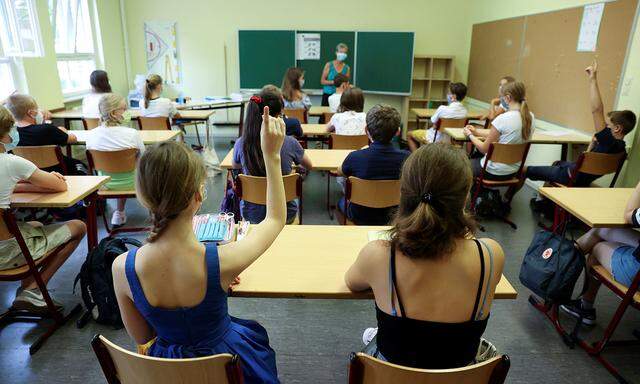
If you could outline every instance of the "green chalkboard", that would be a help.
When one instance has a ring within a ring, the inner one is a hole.
[[[358,32],[357,36],[355,74],[355,81],[359,87],[366,91],[379,93],[407,95],[411,93],[413,60],[414,32]]]
[[[355,49],[355,32],[323,31],[295,31],[298,33],[320,33],[321,37],[321,56],[319,60],[297,60],[297,66],[305,70],[305,89],[319,90],[323,87],[320,82],[321,76],[324,66],[327,62],[335,59],[335,47],[340,43],[346,44],[349,48],[348,57],[346,61],[353,72],[353,61]]]
[[[239,30],[239,37],[240,89],[258,89],[267,84],[273,84],[280,86],[284,74],[288,67],[296,66],[295,57],[295,32],[283,30]]]

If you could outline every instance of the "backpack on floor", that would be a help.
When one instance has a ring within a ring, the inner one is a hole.
[[[486,188],[482,187],[475,201],[475,211],[478,216],[487,218],[490,217],[503,217],[507,215],[509,210],[508,205],[502,201],[502,198],[499,190]]]
[[[585,290],[587,277],[585,257],[574,245],[574,241],[565,238],[566,230],[566,225],[561,235],[545,230],[539,231],[534,237],[524,257],[519,276],[520,282],[535,294],[545,300],[560,303],[570,300],[576,283],[583,270],[585,271],[585,284],[582,290],[582,295]]]
[[[143,244],[137,240],[128,238],[120,238],[108,237],[101,240],[97,247],[89,252],[86,259],[74,281],[73,289],[75,293],[76,284],[80,282],[81,295],[86,311],[77,324],[78,328],[83,327],[91,317],[98,323],[110,325],[116,328],[122,328],[122,321],[113,285],[112,264],[116,257],[128,251],[127,244],[139,247]]]

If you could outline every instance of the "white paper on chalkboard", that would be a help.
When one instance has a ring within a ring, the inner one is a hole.
[[[583,10],[583,14],[577,46],[577,51],[588,52],[592,52],[596,51],[599,30],[605,6],[604,2],[595,4],[585,5]]]
[[[296,36],[296,45],[297,60],[319,60],[320,56],[321,38],[319,33],[298,33]]]

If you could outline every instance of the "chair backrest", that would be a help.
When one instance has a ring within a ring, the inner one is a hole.
[[[514,164],[520,162],[524,164],[530,145],[529,141],[524,143],[516,144],[510,144],[492,143],[487,154],[487,159],[497,163],[510,164]]]
[[[464,128],[466,125],[468,120],[465,118],[460,119],[452,118],[440,118],[438,121],[438,128]]]
[[[283,112],[288,117],[295,118],[299,120],[301,124],[306,124],[307,122],[307,113],[306,109],[302,108],[290,109],[292,108],[285,108]]]
[[[345,195],[347,201],[363,206],[373,208],[385,208],[397,206],[400,202],[400,180],[366,180],[351,176],[347,180]]]
[[[617,178],[627,157],[626,152],[623,152],[615,154],[610,154],[594,152],[583,152],[579,157],[576,163],[576,170],[575,175],[579,172],[600,176],[615,173],[615,175],[610,186],[614,187]]]
[[[349,384],[380,384],[384,383],[405,384],[413,383],[428,384],[499,384],[504,383],[510,366],[510,361],[507,355],[498,356],[481,363],[454,369],[432,370],[411,368],[385,362],[363,353],[351,354],[351,360],[349,368]]]
[[[100,119],[96,118],[83,118],[82,120],[84,129],[86,130],[90,130],[95,128],[99,126],[100,124]]]
[[[323,115],[323,119],[324,123],[329,123],[334,114],[333,112],[324,112]]]
[[[131,148],[129,149],[114,151],[107,151],[87,150],[86,153],[90,172],[99,171],[111,173],[118,173],[135,171],[136,165],[136,161],[139,149]]]
[[[266,205],[267,184],[266,177],[259,177],[240,174],[236,182],[236,189],[239,199],[255,204]],[[302,197],[302,180],[299,174],[295,173],[283,176],[283,180],[285,189],[285,198],[287,202],[295,200]]]
[[[45,146],[27,146],[17,147],[13,149],[13,153],[32,162],[39,168],[47,168],[55,166],[60,166],[66,175],[66,168],[62,152],[60,147],[55,145],[47,145]]]
[[[138,119],[139,126],[141,130],[171,130],[171,123],[169,117],[144,117],[140,116]]]
[[[170,383],[188,383],[192,384],[207,383],[234,384],[242,382],[242,374],[238,357],[230,354],[219,354],[205,357],[182,359],[156,358],[130,352],[114,344],[101,335],[96,335],[91,343],[108,383],[136,384],[151,383],[157,384]]]
[[[339,135],[332,133],[329,139],[329,149],[351,149],[355,150],[360,149],[365,146],[369,145],[369,139],[367,135]]]

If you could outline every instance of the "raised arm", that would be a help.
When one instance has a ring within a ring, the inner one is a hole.
[[[592,65],[586,68],[585,70],[589,78],[590,106],[594,124],[594,129],[596,133],[601,131],[606,127],[606,123],[604,115],[604,108],[597,80],[597,62],[594,61]]]
[[[236,277],[268,249],[281,231],[286,221],[286,208],[284,187],[282,177],[280,152],[285,136],[285,125],[283,120],[269,116],[269,108],[265,107],[263,113],[263,121],[261,129],[261,145],[266,169],[267,187],[266,217],[261,223],[251,227],[248,234],[243,240],[231,243],[218,247],[221,278],[221,285],[225,290]]]
[[[636,186],[636,187],[627,203],[624,213],[624,217],[626,222],[630,224],[635,224],[633,218],[634,211],[640,207],[640,181]]]

